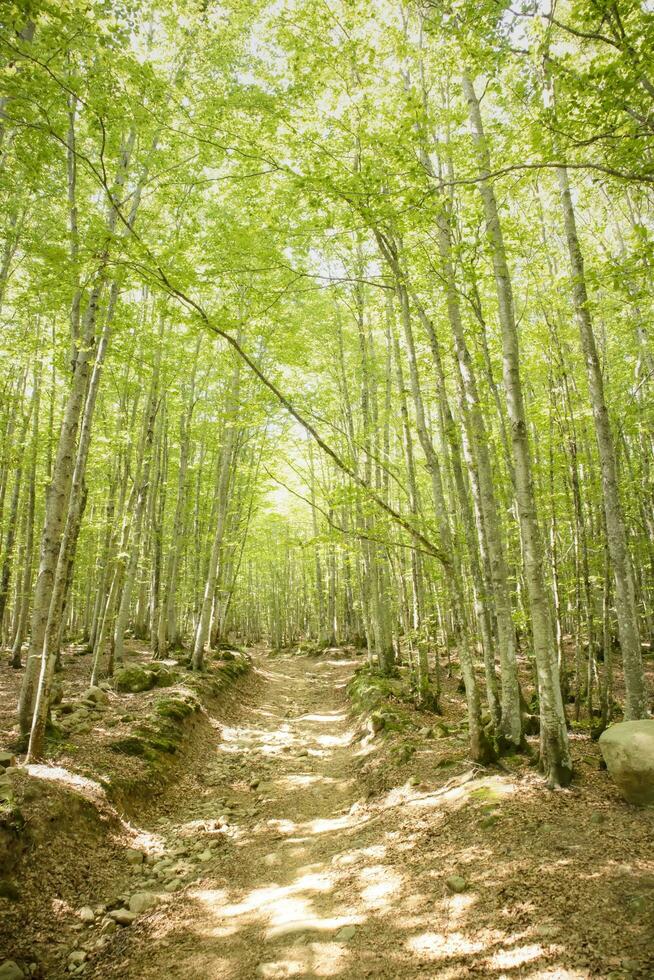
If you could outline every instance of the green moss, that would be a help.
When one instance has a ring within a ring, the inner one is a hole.
[[[155,687],[166,687],[174,685],[179,680],[177,673],[169,667],[155,662],[147,667],[155,676]]]
[[[483,786],[474,789],[469,794],[471,799],[479,801],[494,801],[501,800],[502,796],[495,790],[489,787]]]
[[[176,754],[179,742],[174,739],[160,734],[152,737],[149,741],[150,746],[154,751],[167,753],[168,754]]]
[[[407,762],[412,758],[416,751],[416,746],[409,742],[404,742],[392,747],[391,752],[395,760],[399,764],[403,764]]]
[[[155,705],[155,714],[162,718],[180,721],[197,711],[199,706],[197,702],[193,700],[179,697],[160,698]]]
[[[151,757],[151,751],[143,738],[137,735],[130,735],[114,741],[110,743],[110,748],[115,752],[131,756],[144,758]]]
[[[152,689],[156,683],[156,675],[153,671],[135,664],[120,669],[114,676],[114,687],[116,691],[122,692],[137,693]]]
[[[12,902],[20,901],[21,897],[21,894],[18,888],[10,881],[6,879],[0,879],[0,897]]]
[[[241,655],[233,654],[231,659],[221,662],[219,667],[220,673],[225,674],[231,678],[235,678],[247,672],[250,666],[249,660]]]
[[[113,683],[115,690],[121,692],[138,693],[149,690],[155,687],[166,687],[174,684],[179,680],[176,672],[166,665],[154,662],[147,665],[132,664],[122,668],[116,672]]]

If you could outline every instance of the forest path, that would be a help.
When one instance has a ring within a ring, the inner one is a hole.
[[[205,849],[206,872],[166,907],[118,937],[124,956],[99,966],[95,976],[216,978],[341,977],[386,976],[379,964],[375,935],[368,938],[369,971],[361,960],[352,965],[353,940],[365,940],[367,911],[389,905],[395,887],[394,874],[379,864],[374,842],[358,880],[359,888],[352,888],[351,864],[357,864],[357,852],[369,843],[365,828],[368,819],[357,799],[358,793],[352,767],[356,746],[343,692],[354,666],[352,662],[289,657],[257,661],[257,683],[250,703],[239,709],[231,725],[220,724],[220,733],[197,788],[182,786],[179,803],[168,816],[159,820],[157,830],[172,852],[193,828],[229,813],[229,845],[214,849],[210,860]]]
[[[359,764],[388,766],[383,741],[357,738],[344,691],[356,663],[335,658],[268,657],[262,652],[255,655],[255,671],[234,700],[222,705],[214,729],[207,726],[172,794],[142,815],[140,846],[161,857],[136,869],[128,892],[174,892],[127,927],[114,932],[85,975],[97,979],[272,980],[317,978],[395,980],[525,977],[531,980],[640,980],[652,976],[651,936],[654,889],[651,815],[626,807],[614,793],[608,801],[606,779],[594,760],[579,788],[557,793],[546,792],[538,775],[527,767],[519,774],[471,771],[463,750],[455,768],[441,768],[444,753],[452,753],[456,737],[427,740],[413,759],[407,775],[421,773],[418,785],[395,778],[369,801]]]

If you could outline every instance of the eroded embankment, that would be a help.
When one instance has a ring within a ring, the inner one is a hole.
[[[237,651],[218,653],[202,676],[190,674],[182,661],[150,662],[146,655],[132,647],[125,666],[112,681],[89,689],[87,661],[70,652],[65,685],[58,694],[48,745],[48,757],[42,764],[25,766],[20,761],[4,769],[0,782],[0,962],[13,959],[25,976],[50,977],[87,970],[81,953],[69,960],[90,920],[97,924],[125,905],[134,869],[132,848],[140,841],[140,823],[166,804],[184,774],[205,764],[205,746],[220,738],[218,720],[239,696],[251,667],[250,657]],[[3,734],[4,744],[16,743],[16,730]],[[108,937],[112,926],[107,924],[102,937]]]

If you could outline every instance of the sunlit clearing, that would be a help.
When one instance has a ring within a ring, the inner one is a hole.
[[[483,943],[470,941],[463,934],[456,932],[446,934],[427,932],[420,935],[412,937],[407,941],[407,947],[413,952],[421,956],[431,959],[440,959],[457,955],[480,953],[484,947]]]
[[[489,961],[494,968],[501,969],[516,967],[534,960],[543,954],[543,949],[541,945],[537,944],[532,944],[508,950],[501,951],[490,957]]]

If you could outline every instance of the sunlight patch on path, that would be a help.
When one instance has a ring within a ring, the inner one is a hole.
[[[61,767],[42,764],[29,764],[23,767],[26,772],[33,777],[63,784],[75,789],[87,795],[97,798],[106,798],[105,790],[100,783]]]
[[[459,932],[446,933],[426,932],[408,939],[406,945],[409,950],[423,957],[433,960],[445,959],[456,956],[479,953],[484,950],[484,943],[477,941],[472,941]]]

